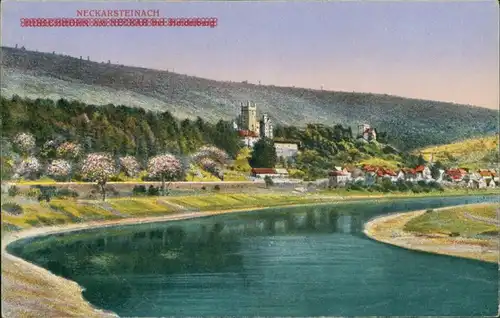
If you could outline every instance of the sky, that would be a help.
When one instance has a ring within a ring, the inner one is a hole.
[[[121,64],[174,71],[178,73],[220,80],[243,81],[265,84],[342,91],[369,92],[459,103],[499,109],[499,12],[496,0],[462,2],[294,2],[106,2],[3,2],[2,7],[2,46],[24,46],[30,50],[62,53],[77,57],[88,56],[95,61],[109,61]],[[217,17],[219,26],[213,28],[187,27],[139,28],[20,28],[20,18],[76,17],[76,9],[158,9],[162,17]]]

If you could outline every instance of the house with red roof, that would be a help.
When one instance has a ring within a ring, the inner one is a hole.
[[[424,180],[429,181],[427,180],[432,180],[432,174],[429,167],[422,165],[420,165],[415,168],[416,178],[417,181]]]
[[[343,169],[339,170],[335,169],[329,172],[329,186],[332,187],[344,187],[348,182],[352,181],[351,174],[347,169]]]
[[[445,174],[447,178],[454,182],[459,182],[463,181],[466,176],[468,176],[468,171],[464,169],[460,168],[452,168],[445,171]]]
[[[258,134],[256,132],[248,130],[239,130],[238,133],[239,136],[246,147],[252,148],[256,142],[260,139]]]
[[[251,173],[252,176],[256,178],[260,178],[263,179],[267,176],[271,177],[272,178],[280,177],[280,173],[277,172],[276,169],[272,168],[252,168]]]

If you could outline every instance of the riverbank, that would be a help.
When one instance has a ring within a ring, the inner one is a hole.
[[[499,205],[491,204],[480,204],[469,206],[449,207],[437,209],[428,212],[424,210],[412,212],[407,212],[378,217],[365,224],[364,232],[369,238],[388,244],[408,249],[444,255],[461,257],[495,263],[499,262],[499,239],[498,234],[480,238],[475,235],[466,235],[471,234],[471,227],[481,227],[481,224],[469,225],[480,221],[469,218],[470,224],[464,224],[464,220],[457,215],[463,215],[475,209],[481,209],[488,206],[497,209]],[[491,227],[495,228],[498,233],[498,223],[486,225],[479,229],[485,232],[491,232]],[[438,226],[433,226],[427,221],[431,218],[440,221]],[[438,214],[443,211],[442,217]]]
[[[134,217],[108,220],[99,220],[76,224],[69,224],[41,227],[32,227],[21,231],[7,232],[2,233],[2,315],[9,318],[22,317],[117,317],[114,313],[105,312],[91,306],[82,296],[82,288],[74,282],[55,275],[45,269],[25,261],[7,252],[6,247],[11,243],[20,239],[74,231],[85,229],[93,229],[120,225],[139,224],[205,217],[218,214],[242,212],[253,210],[265,209],[266,207],[253,207],[246,208],[193,212],[173,213],[161,216]],[[324,204],[328,203],[315,200],[300,204],[281,205],[281,207],[317,204]]]
[[[79,202],[75,200],[62,200],[54,202],[55,206],[47,206],[52,214],[44,216],[58,217],[66,222],[74,224],[61,223],[57,225],[38,227],[29,223],[20,231],[2,231],[2,312],[5,317],[114,317],[111,313],[103,312],[93,307],[83,299],[80,286],[73,282],[57,276],[46,270],[7,253],[5,249],[8,244],[19,239],[78,230],[120,225],[147,223],[204,217],[217,214],[240,212],[261,209],[271,206],[277,207],[319,204],[327,204],[356,200],[344,197],[320,195],[308,195],[282,196],[278,199],[272,195],[266,195],[230,194],[213,194],[196,198],[188,197],[134,198],[112,199],[105,202],[103,207],[99,201],[89,202]],[[361,199],[391,199],[390,197],[373,195]],[[156,206],[145,216],[143,208],[152,208],[147,205],[153,202]],[[40,212],[35,209],[27,212],[36,214]],[[100,213],[107,213],[105,219]],[[91,209],[89,203],[95,204]],[[2,211],[2,222],[5,215]],[[44,213],[49,213],[47,209]]]

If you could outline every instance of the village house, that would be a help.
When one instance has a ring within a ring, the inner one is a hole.
[[[402,170],[405,176],[405,181],[416,182],[417,180],[417,172],[412,168],[403,168]]]
[[[281,168],[276,168],[274,169],[276,173],[277,175],[278,173],[279,178],[281,178],[285,179],[289,177],[289,173],[288,173],[287,169]]]
[[[271,177],[272,178],[276,178],[280,177],[280,174],[273,168],[252,168],[251,173],[252,177],[263,179],[267,176]]]
[[[429,167],[422,165],[420,165],[415,168],[416,178],[417,181],[429,181],[433,180],[431,171],[430,171]]]
[[[276,154],[278,158],[282,157],[286,159],[294,157],[298,152],[298,143],[292,142],[288,142],[274,141],[274,145],[276,150]]]
[[[242,141],[246,147],[252,148],[259,139],[259,137],[255,132],[247,130],[239,130],[238,133]]]
[[[468,175],[468,171],[462,168],[451,168],[453,169],[448,169],[445,173],[445,178],[453,182],[458,183],[464,180]]]
[[[388,179],[392,181],[392,182],[396,182],[397,180],[397,175],[393,170],[384,168],[378,168],[376,172],[378,180],[379,179]]]
[[[351,181],[351,173],[346,170],[347,169],[343,169],[339,171],[338,170],[334,170],[329,173],[329,186],[332,187],[344,187],[347,183]]]
[[[369,165],[365,165],[362,169],[365,175],[365,185],[369,186],[374,184],[376,182],[377,172],[377,168]]]

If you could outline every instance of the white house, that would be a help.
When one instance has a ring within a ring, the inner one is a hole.
[[[496,188],[496,185],[494,181],[492,180],[491,180],[488,186],[488,187],[492,189]]]
[[[295,156],[298,152],[298,144],[296,143],[283,142],[275,141],[274,144],[276,151],[277,158],[278,157],[289,158]]]
[[[416,180],[419,181],[423,180],[426,181],[431,181],[433,180],[431,171],[430,171],[429,167],[421,165],[420,165],[415,168],[416,176]]]
[[[396,181],[402,180],[404,181],[406,177],[406,176],[403,170],[399,170],[396,177]]]
[[[288,178],[289,174],[287,170],[288,169],[280,168],[278,168],[274,169],[277,174],[278,174],[280,178]]]
[[[329,174],[329,186],[334,187],[342,187],[346,185],[351,179],[351,173],[348,172],[344,170],[342,171],[331,171]]]

